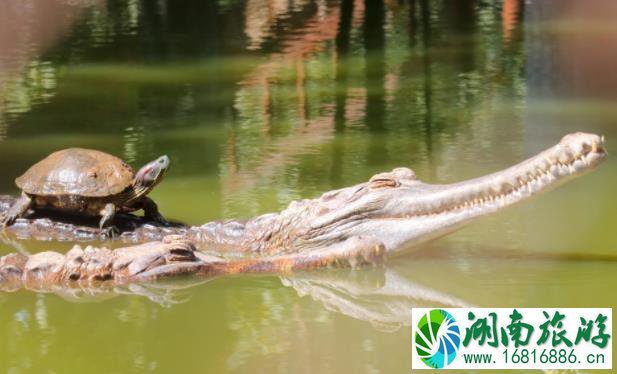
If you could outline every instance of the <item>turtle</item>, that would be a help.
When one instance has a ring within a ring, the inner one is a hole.
[[[127,213],[142,209],[145,219],[169,226],[168,221],[161,215],[155,202],[146,196],[162,179],[170,164],[168,156],[164,155],[148,163],[135,173],[129,165],[119,158],[101,151],[81,148],[69,148],[54,152],[28,169],[24,174],[15,179],[15,183],[22,191],[22,195],[0,218],[0,226],[10,225],[18,218],[24,216],[29,209],[48,209],[68,214],[91,216],[100,216],[99,229],[107,231],[118,232],[112,222],[117,212]]]

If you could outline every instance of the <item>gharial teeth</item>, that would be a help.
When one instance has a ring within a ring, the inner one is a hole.
[[[567,163],[574,158],[572,156],[569,152],[564,152],[560,154],[558,160],[561,163]]]
[[[507,204],[510,196],[517,198],[521,196],[532,195],[540,189],[554,180],[558,179],[563,176],[576,173],[581,167],[580,162],[589,167],[589,161],[585,154],[578,154],[570,157],[567,161],[559,160],[552,160],[547,156],[543,157],[548,164],[543,168],[537,166],[533,173],[529,172],[523,176],[517,177],[516,181],[502,182],[500,187],[494,187],[487,195],[475,197],[474,199],[464,201],[453,207],[427,213],[429,215],[435,215],[454,210],[473,209],[484,204],[499,204],[503,206]],[[595,142],[591,145],[595,147],[594,152],[597,152],[602,142]],[[404,216],[408,218],[411,216]]]

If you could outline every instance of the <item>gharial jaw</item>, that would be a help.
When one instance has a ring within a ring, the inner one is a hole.
[[[318,199],[297,203],[281,213],[279,218],[287,217],[300,206],[304,206],[304,214],[309,223],[292,245],[310,248],[328,245],[343,238],[359,235],[371,235],[383,242],[388,253],[398,252],[417,244],[451,232],[475,218],[489,214],[539,193],[594,168],[606,157],[603,138],[595,134],[576,133],[567,135],[556,145],[525,161],[499,172],[458,183],[443,185],[428,184],[417,180],[413,172],[406,168],[395,169],[391,172],[376,175],[367,183],[325,194]]]

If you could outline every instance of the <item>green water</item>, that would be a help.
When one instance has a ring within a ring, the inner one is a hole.
[[[30,2],[5,0],[0,9],[0,193],[18,193],[12,181],[34,162],[57,148],[73,146],[97,148],[120,156],[136,167],[164,153],[171,157],[172,169],[152,194],[166,216],[193,224],[219,219],[248,217],[284,208],[289,202],[367,180],[374,173],[409,165],[422,180],[444,184],[499,170],[557,142],[564,134],[578,130],[606,135],[608,152],[617,149],[615,52],[617,13],[610,2],[583,8],[573,1],[532,3],[396,1],[311,1],[285,2],[249,0],[189,1],[85,1]],[[120,288],[104,294],[39,294],[29,291],[0,294],[0,370],[4,372],[272,372],[401,373],[410,372],[410,307],[461,304],[495,307],[614,307],[617,303],[617,235],[616,162],[611,156],[597,171],[536,199],[480,221],[374,269],[326,271],[290,276],[242,276],[192,283],[188,280]],[[31,252],[47,249],[66,251],[70,244],[24,242],[16,244]],[[14,251],[16,243],[0,244],[0,255]]]

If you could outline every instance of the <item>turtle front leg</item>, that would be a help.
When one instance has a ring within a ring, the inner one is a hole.
[[[116,206],[112,203],[107,203],[101,212],[101,219],[99,223],[99,227],[108,237],[112,238],[116,234],[120,231],[113,225],[113,221],[115,216],[116,210]]]
[[[28,210],[33,205],[33,200],[26,194],[22,192],[22,196],[0,217],[0,227],[5,227],[14,223],[17,218],[23,217]]]
[[[144,213],[144,218],[150,221],[156,222],[165,226],[171,226],[172,224],[163,217],[160,213],[157,204],[153,200],[148,197],[144,197],[140,202],[140,206]]]

